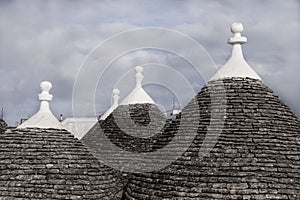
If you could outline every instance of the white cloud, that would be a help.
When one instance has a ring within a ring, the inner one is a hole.
[[[230,46],[225,43],[230,36],[229,27],[233,21],[243,21],[245,28],[244,34],[248,37],[248,43],[244,45],[245,56],[254,69],[259,73],[268,85],[276,91],[299,116],[300,112],[299,80],[297,76],[299,72],[300,30],[300,22],[299,18],[300,6],[297,0],[285,1],[278,0],[266,1],[255,0],[239,2],[233,0],[217,1],[173,1],[169,0],[163,1],[112,1],[25,1],[0,1],[0,12],[0,104],[5,106],[5,118],[10,125],[21,118],[34,113],[38,106],[37,97],[39,90],[39,83],[43,80],[49,80],[53,82],[53,93],[55,97],[52,105],[54,113],[58,115],[61,111],[66,115],[71,115],[72,86],[80,65],[90,50],[110,36],[133,28],[153,26],[171,28],[182,32],[190,36],[203,46],[216,63],[224,63],[230,53]],[[182,62],[168,54],[161,56],[141,51],[124,57],[117,62],[128,68],[136,63],[155,61],[171,65],[178,69]],[[139,38],[124,38],[128,44],[140,41],[149,37],[145,35]],[[110,54],[115,47],[111,47],[101,56],[105,57]],[[200,88],[202,84],[194,82],[193,87]],[[179,43],[174,42],[170,47],[175,47]],[[192,77],[192,73],[187,71],[186,75]],[[197,79],[191,77],[191,81]],[[182,48],[187,48],[183,44]]]

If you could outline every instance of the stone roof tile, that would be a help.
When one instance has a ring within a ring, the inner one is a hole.
[[[9,130],[0,135],[0,199],[110,199],[118,199],[117,196],[120,191],[119,178],[119,174],[115,171],[101,163],[89,153],[82,143],[75,138],[70,133],[63,130],[49,129],[28,128],[26,129],[17,129]]]
[[[178,159],[167,167],[157,172],[132,174],[124,194],[124,199],[300,199],[300,142],[299,138],[300,130],[300,121],[291,110],[266,86],[259,80],[248,78],[227,78],[220,81],[210,81],[195,98],[198,104],[191,103],[183,109],[182,116],[189,116],[192,121],[196,112],[200,112],[199,126],[186,128],[186,135],[192,134],[192,128],[196,128],[197,134],[189,149]],[[211,149],[210,153],[199,157],[199,153],[205,137],[208,133],[208,127],[213,119],[212,114],[221,113],[217,106],[213,108],[213,104],[219,103],[211,98],[212,94],[222,97],[222,88],[225,89],[227,109],[224,118],[224,124],[215,146]],[[182,151],[179,143],[172,151]],[[186,111],[188,115],[184,115]]]

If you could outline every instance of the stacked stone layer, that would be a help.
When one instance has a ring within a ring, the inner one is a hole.
[[[117,165],[122,174],[122,182],[124,187],[126,186],[128,181],[127,179],[128,173],[122,170],[122,166],[126,166],[127,164],[133,162],[131,156],[127,156],[120,152],[112,150],[111,146],[115,146],[127,152],[137,153],[135,158],[138,162],[143,161],[143,157],[141,153],[147,153],[152,152],[167,144],[174,135],[178,127],[177,127],[175,123],[171,124],[168,122],[162,112],[154,104],[132,104],[130,105],[121,105],[110,115],[104,120],[97,122],[89,131],[81,140],[81,141],[95,157],[111,166]],[[102,137],[108,138],[110,144],[106,146],[106,144]]]
[[[63,130],[49,129],[15,129],[4,132],[0,136],[0,199],[110,199],[119,199],[120,191],[119,174],[110,168],[103,165],[84,147],[84,145],[68,132]]]
[[[168,124],[166,119],[162,112],[153,104],[135,104],[131,105],[120,105],[107,120],[103,121],[100,125],[106,136],[116,145],[125,150],[133,152],[147,152],[154,151],[169,142],[166,138],[169,138],[171,133],[169,131],[166,136],[164,129],[170,128],[170,124]]]
[[[178,124],[168,122],[165,117],[155,105],[151,104],[135,104],[131,105],[120,105],[106,120],[97,122],[94,126],[81,140],[96,157],[102,157],[97,154],[111,154],[111,148],[103,148],[103,141],[99,139],[101,134],[108,138],[112,145],[114,145],[125,151],[136,153],[152,152],[168,144],[178,129]],[[123,155],[114,154],[110,162],[120,162],[121,160],[127,158],[122,158]],[[102,151],[97,151],[100,147]]]
[[[201,90],[192,102],[183,109],[181,120],[190,121],[191,126],[185,123],[184,128],[186,135],[191,135],[197,130],[197,135],[186,152],[170,165],[157,172],[131,174],[124,192],[123,199],[300,199],[300,121],[289,108],[266,86],[259,80],[247,78],[229,78],[219,81],[213,81]],[[203,143],[209,127],[214,120],[218,124],[221,132],[215,145],[208,155],[199,156],[200,147],[205,147]],[[181,143],[172,151],[182,151]],[[226,105],[226,112],[224,117],[222,112],[224,101]],[[198,115],[200,119],[195,127],[194,125]],[[224,124],[220,120],[219,116],[223,117]],[[227,97],[224,98],[224,91]],[[172,156],[166,158],[172,159]]]

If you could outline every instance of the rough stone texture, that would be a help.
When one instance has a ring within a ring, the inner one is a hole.
[[[120,105],[107,120],[103,121],[100,125],[102,129],[111,142],[125,150],[133,152],[145,152],[154,151],[170,141],[164,140],[165,136],[164,136],[166,125],[166,119],[162,112],[153,104],[133,104],[131,105]],[[129,121],[128,119],[132,119]]]
[[[93,157],[80,141],[72,136],[68,131],[53,129],[31,129],[18,129],[8,130],[0,135],[0,199],[96,199],[119,199],[120,191],[119,174],[110,168],[106,167]]]
[[[104,162],[104,160],[112,165],[125,166],[127,162],[132,163],[131,157],[129,157],[119,152],[114,152],[109,145],[105,147],[105,143],[102,137],[107,137],[110,143],[128,152],[138,153],[135,158],[139,161],[143,159],[142,152],[151,152],[167,144],[172,138],[172,133],[175,134],[177,128],[167,122],[165,117],[161,111],[153,104],[132,104],[130,105],[121,105],[110,115],[104,120],[99,121],[94,126],[81,140],[83,143],[95,157]],[[119,169],[122,174],[122,181],[124,188],[128,181],[127,179],[128,173],[123,171],[122,169]],[[147,134],[151,133],[151,135]]]
[[[139,153],[140,152],[149,152],[154,151],[162,146],[166,145],[175,133],[176,127],[171,126],[158,108],[152,104],[134,104],[132,105],[121,105],[108,117],[104,121],[100,121],[94,125],[94,126],[81,140],[92,153],[97,157],[97,153],[103,154],[111,152],[111,149],[102,149],[100,152],[94,151],[103,146],[103,141],[99,139],[101,132],[115,145],[127,151]],[[112,161],[120,162],[117,158],[113,156]]]
[[[7,128],[7,125],[5,121],[1,118],[0,119],[0,133],[5,132]]]
[[[222,81],[213,81],[208,83],[195,98],[199,105],[191,103],[184,108],[182,113],[189,113],[183,117],[192,122],[200,111],[200,119],[197,127],[185,125],[186,135],[192,134],[193,130],[197,130],[197,135],[189,148],[181,157],[165,168],[156,172],[131,174],[123,195],[123,199],[296,199],[300,199],[300,121],[287,106],[266,86],[259,80],[247,78],[229,78]],[[226,89],[226,108],[225,123],[217,143],[209,154],[200,159],[198,155],[210,123],[212,114],[221,115],[221,110],[216,109],[212,110],[212,105],[224,101],[222,83]],[[210,97],[213,92],[218,101],[213,101]],[[174,151],[181,151],[180,142]]]

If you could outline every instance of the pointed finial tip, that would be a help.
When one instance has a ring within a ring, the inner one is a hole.
[[[120,91],[119,89],[113,89],[113,94],[115,95],[119,95]]]
[[[244,29],[242,23],[236,22],[231,25],[231,32],[234,34],[233,37],[229,38],[228,43],[232,45],[237,44],[243,44],[247,42],[247,38],[241,35],[241,33],[242,33]]]
[[[43,81],[42,83],[41,81],[40,87],[42,91],[49,91],[52,87],[52,86],[51,82],[47,81]]]
[[[231,26],[231,32],[234,33],[239,33],[243,32],[244,28],[243,29],[243,24],[238,22],[234,22]]]
[[[139,73],[143,72],[143,67],[139,66],[136,66],[135,69],[137,73]]]

